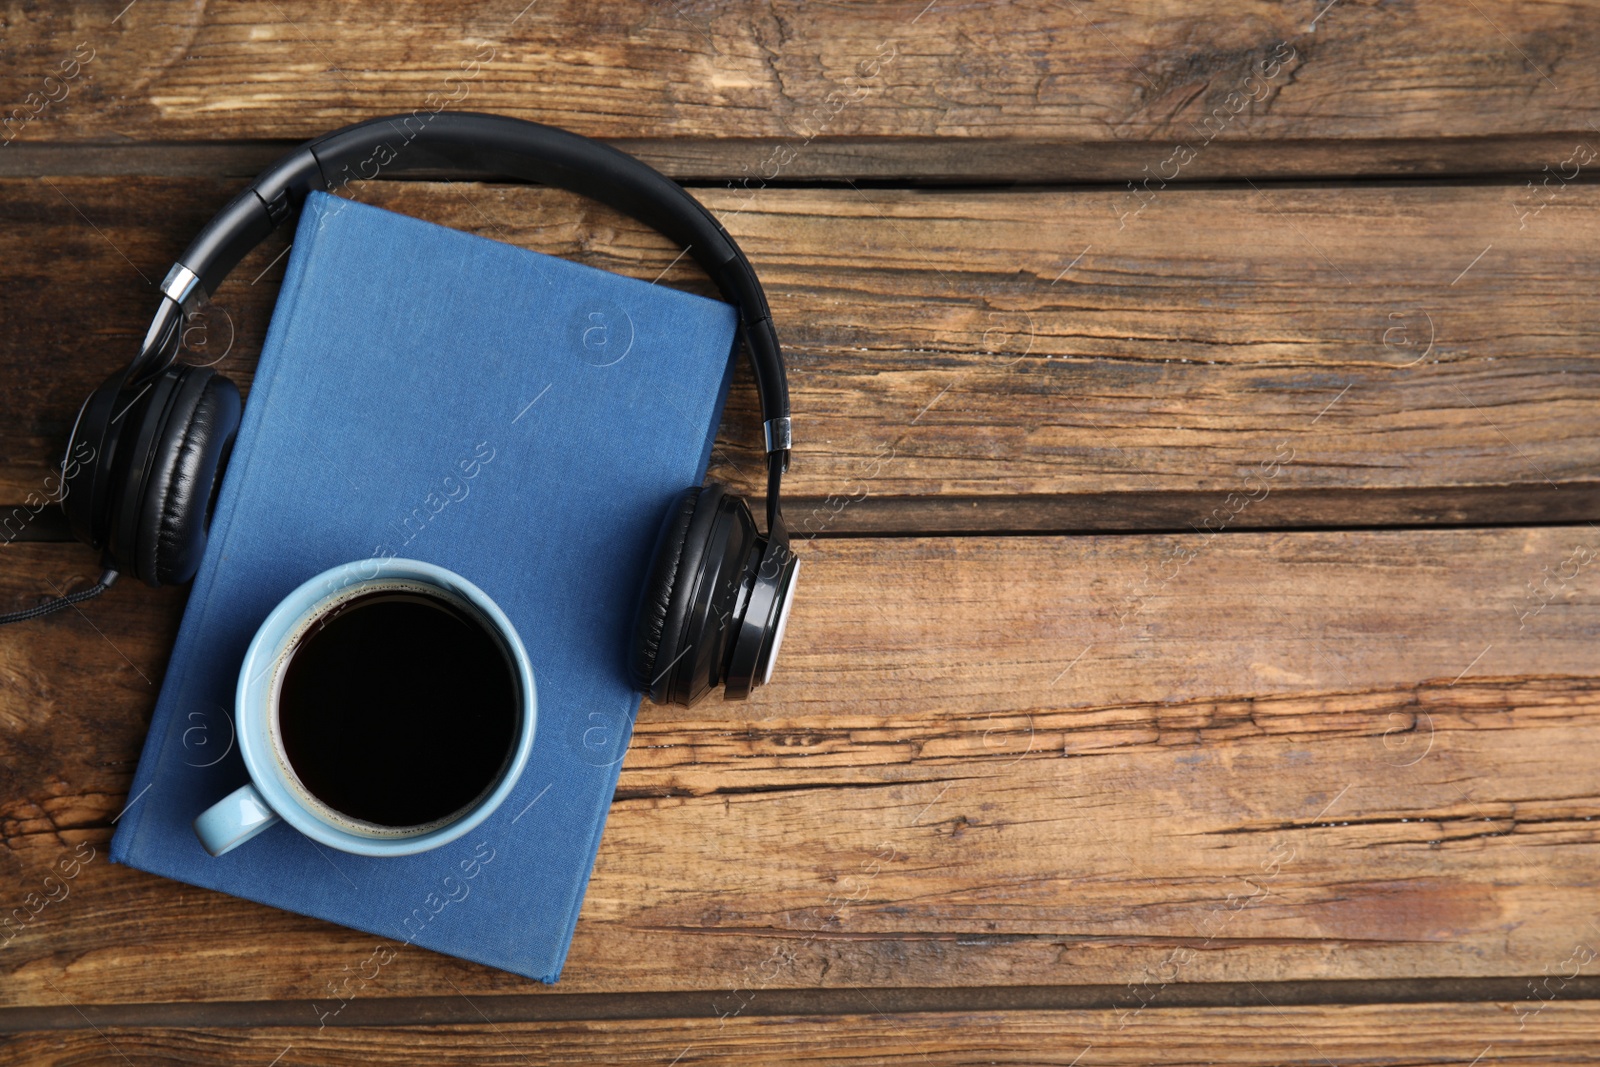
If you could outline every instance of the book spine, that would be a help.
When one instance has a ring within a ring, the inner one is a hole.
[[[740,341],[736,332],[734,341],[726,359],[723,373],[715,395],[714,405],[711,411],[701,454],[696,469],[696,484],[703,482],[709,467],[709,463],[723,415],[723,411],[729,392],[736,365],[741,353]]]
[[[129,794],[130,799],[111,842],[110,859],[116,863],[127,863],[137,854],[143,810],[138,803],[159,781],[175,750],[183,750],[183,738],[172,739],[173,730],[191,721],[180,713],[177,694],[185,691],[194,660],[190,652],[195,636],[205,628],[218,559],[225,555],[237,502],[236,486],[240,485],[282,364],[281,352],[293,350],[294,308],[300,297],[307,265],[316,252],[314,242],[326,195],[313,193],[307,200],[301,225],[297,228],[295,242],[303,246],[291,256],[230,460],[212,517],[205,554],[191,592]],[[231,721],[233,707],[226,708]]]

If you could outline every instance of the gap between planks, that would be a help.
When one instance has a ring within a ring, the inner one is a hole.
[[[855,498],[787,494],[783,506],[796,541],[848,537],[1142,535],[1195,533],[1227,494],[1221,491],[1148,491],[984,497],[960,494]],[[1566,482],[1555,491],[1538,484],[1458,487],[1278,490],[1216,531],[1221,534],[1382,530],[1494,529],[1600,524],[1600,482]],[[65,517],[54,507],[32,515],[15,530],[0,530],[0,542],[72,543]],[[0,519],[33,511],[21,502],[0,503]],[[765,497],[749,497],[752,506],[760,510]]]
[[[805,153],[778,179],[759,181],[759,188],[815,183],[1113,185],[1134,181],[1172,149],[1168,142],[1082,143],[973,138],[840,138],[819,140],[819,152]],[[1520,136],[1337,142],[1315,140],[1263,143],[1215,144],[1202,161],[1169,179],[1172,184],[1350,181],[1375,182],[1468,180],[1519,183],[1538,173],[1534,165],[1564,158],[1583,131]],[[302,142],[290,139],[90,143],[86,142],[18,141],[0,156],[0,178],[125,176],[249,179]],[[674,139],[629,138],[603,141],[639,158],[683,184],[731,184],[748,179],[750,163],[789,143],[782,138]],[[459,172],[419,172],[385,180],[464,180]]]
[[[470,1003],[461,995],[357,999],[327,1025],[337,1027],[368,1027],[641,1019],[714,1018],[717,991],[708,991],[601,994],[542,993],[502,995],[475,994]],[[1260,1006],[1264,1000],[1276,1006],[1518,1002],[1526,999],[1535,977],[1184,983],[1167,984],[1150,1003],[1151,1008],[1220,1008]],[[0,1033],[114,1027],[239,1027],[309,1026],[306,1000],[92,1004],[0,1008]],[[1138,1006],[1123,985],[871,989],[872,1009],[899,1014],[954,1012],[1120,1010]],[[863,992],[856,989],[765,989],[741,1014],[761,1016],[822,1016],[857,1013],[867,1007]],[[1563,1001],[1600,1000],[1600,976],[1571,978],[1560,992]]]

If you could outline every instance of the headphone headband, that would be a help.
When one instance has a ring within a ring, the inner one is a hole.
[[[309,191],[336,189],[354,181],[422,171],[468,172],[552,185],[594,199],[645,223],[681,245],[739,311],[739,334],[749,355],[759,393],[769,467],[768,508],[769,530],[778,519],[778,489],[790,455],[790,409],[781,351],[762,287],[745,255],[712,214],[677,183],[633,157],[587,137],[529,121],[481,113],[420,111],[357,123],[312,140],[279,159],[221,211],[191,243],[161,284],[162,302],[125,380],[131,382],[168,366],[177,356],[184,315],[219,286],[228,273],[272,231],[297,215]]]
[[[628,669],[632,682],[656,701],[690,705],[720,685],[727,699],[743,699],[768,677],[782,640],[799,565],[782,518],[779,496],[789,454],[789,407],[781,352],[761,284],[743,253],[714,217],[681,187],[638,160],[582,136],[520,120],[482,114],[416,112],[352,125],[310,142],[281,158],[230,202],[197,236],[161,283],[161,302],[137,358],[92,392],[78,411],[62,465],[62,506],[75,538],[101,552],[104,571],[97,585],[24,611],[0,615],[0,624],[21,621],[96,596],[124,569],[152,586],[188,583],[206,561],[211,514],[241,423],[241,396],[235,383],[206,367],[176,365],[185,317],[261,240],[298,214],[312,190],[337,192],[352,179],[428,171],[511,177],[553,185],[599,200],[657,229],[683,246],[738,309],[738,327],[760,390],[768,462],[767,531],[761,536],[747,504],[715,483],[681,491],[665,512],[637,610]]]

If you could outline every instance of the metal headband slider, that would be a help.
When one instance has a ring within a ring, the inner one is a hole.
[[[197,275],[182,263],[175,263],[169,270],[160,287],[162,293],[188,310],[205,299],[206,295]]]
[[[791,419],[787,416],[766,421],[763,425],[764,429],[766,450],[769,454],[778,451],[785,451],[791,449]]]

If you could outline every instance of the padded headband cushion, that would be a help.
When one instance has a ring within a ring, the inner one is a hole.
[[[198,568],[204,549],[209,522],[209,509],[226,454],[230,449],[239,425],[242,404],[239,391],[231,381],[205,368],[187,368],[157,439],[141,504],[137,540],[137,557],[140,576],[159,585],[180,584],[190,580]]]

